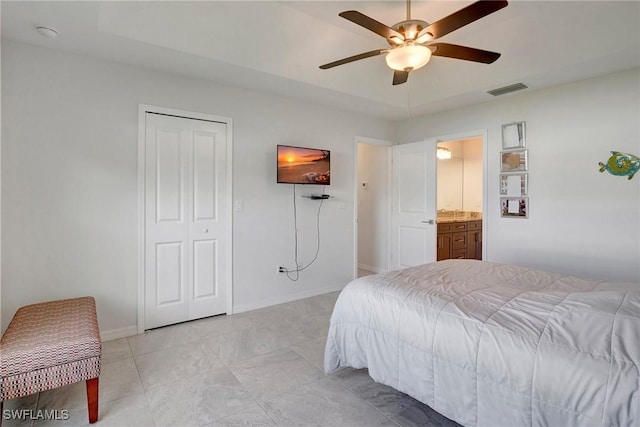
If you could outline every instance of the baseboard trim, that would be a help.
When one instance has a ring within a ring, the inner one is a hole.
[[[103,341],[109,341],[136,335],[138,334],[137,326],[129,326],[122,328],[114,329],[100,332],[102,342]]]
[[[388,271],[386,270],[381,268],[359,263],[358,266],[359,269],[362,269],[373,272],[377,274],[382,273]]]
[[[327,287],[320,289],[316,289],[299,292],[283,296],[268,298],[255,303],[236,305],[232,309],[234,314],[268,307],[289,302],[295,301],[306,298],[322,295],[333,292],[342,290],[347,284],[341,284],[331,287]]]
[[[306,298],[322,295],[333,292],[342,290],[347,284],[341,284],[332,287],[308,290],[284,296],[268,298],[255,303],[238,305],[233,307],[233,313],[239,313],[268,307],[289,302],[295,301]],[[130,326],[121,328],[103,331],[100,332],[102,341],[109,341],[134,336],[138,334],[137,326]]]

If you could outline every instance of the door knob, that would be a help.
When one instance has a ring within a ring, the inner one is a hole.
[[[432,225],[436,222],[432,219],[428,219],[430,220],[426,220],[420,221],[423,223],[430,224]]]

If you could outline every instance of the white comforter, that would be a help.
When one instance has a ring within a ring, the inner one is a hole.
[[[471,260],[450,260],[358,279],[349,284],[339,296],[332,316],[325,354],[325,371],[330,372],[341,366],[368,368],[372,379],[413,396],[444,415],[466,426],[559,426],[640,426],[640,285],[592,281],[519,267]]]

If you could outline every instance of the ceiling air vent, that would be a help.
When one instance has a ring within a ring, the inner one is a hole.
[[[529,87],[522,83],[518,83],[514,84],[499,88],[488,91],[486,92],[494,96],[498,96],[502,95],[527,88],[527,87]]]

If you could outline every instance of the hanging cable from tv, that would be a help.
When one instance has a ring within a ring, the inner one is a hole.
[[[298,281],[300,276],[300,272],[308,268],[317,260],[319,254],[321,238],[320,237],[320,214],[322,206],[325,200],[329,198],[329,195],[325,195],[325,188],[321,195],[309,197],[320,201],[317,211],[316,216],[317,242],[315,254],[311,261],[305,265],[301,266],[298,259],[298,238],[297,215],[296,192],[296,184],[293,184],[293,205],[294,227],[294,258],[295,268],[291,269],[284,267],[280,267],[280,271],[286,274],[287,278],[292,281]]]

